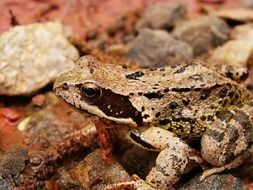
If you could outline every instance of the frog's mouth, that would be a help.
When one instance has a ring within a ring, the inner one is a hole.
[[[143,121],[142,119],[141,112],[138,112],[132,105],[127,96],[123,96],[115,93],[108,89],[102,89],[102,96],[95,102],[90,103],[84,100],[80,93],[80,89],[76,86],[67,86],[63,82],[63,85],[54,88],[55,94],[60,97],[65,101],[73,106],[80,111],[84,111],[115,122],[121,124],[133,126],[141,125]]]

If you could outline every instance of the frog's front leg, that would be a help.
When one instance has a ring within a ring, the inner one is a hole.
[[[202,163],[202,159],[198,155],[196,151],[191,148],[180,139],[170,132],[164,129],[156,127],[149,127],[146,131],[140,132],[132,131],[129,133],[129,137],[134,143],[143,148],[154,151],[160,152],[156,160],[155,166],[151,170],[145,180],[147,184],[156,189],[165,189],[172,188],[172,185],[176,183],[180,179],[181,175],[185,173],[189,170],[193,163]]]
[[[156,127],[152,127],[143,132],[130,132],[130,138],[138,145],[146,149],[160,152],[156,160],[155,166],[151,170],[146,178],[146,182],[157,189],[167,189],[177,182],[183,174],[189,170],[193,163],[202,163],[202,159],[198,155],[196,151],[191,148],[184,142],[173,134],[167,130],[160,128]]]
[[[253,131],[251,114],[248,114],[247,110],[233,109],[235,110],[225,110],[217,114],[217,120],[210,126],[206,130],[202,137],[201,142],[201,152],[203,159],[215,167],[205,171],[201,178],[202,180],[206,177],[212,174],[222,172],[222,171],[234,168],[240,165],[243,161],[244,155],[247,155],[247,150],[249,150],[252,144],[253,140]]]

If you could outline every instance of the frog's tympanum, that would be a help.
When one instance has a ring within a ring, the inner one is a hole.
[[[192,163],[202,164],[207,163],[214,167],[203,172],[202,179],[212,174],[236,167],[241,164],[244,155],[248,152],[253,141],[253,131],[251,114],[251,94],[245,88],[240,86],[235,82],[207,68],[195,60],[184,65],[166,67],[154,69],[129,69],[116,65],[104,64],[90,56],[84,56],[77,61],[75,69],[61,75],[54,84],[54,90],[56,94],[78,109],[87,111],[102,118],[130,127],[126,135],[135,144],[147,150],[159,152],[155,165],[144,180],[136,179],[131,182],[113,184],[109,189],[122,189],[126,187],[136,187],[140,189],[170,189],[180,178],[183,174],[189,171]],[[201,156],[186,143],[194,139],[200,139],[201,145]]]

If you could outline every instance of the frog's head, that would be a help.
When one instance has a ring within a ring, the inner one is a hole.
[[[74,69],[65,73],[61,74],[57,79],[54,84],[54,90],[55,94],[59,96],[64,100],[79,110],[86,111],[93,114],[107,119],[115,122],[134,126],[142,124],[142,118],[141,113],[134,107],[130,101],[128,96],[124,95],[124,93],[118,93],[116,85],[114,88],[110,87],[109,83],[113,83],[110,78],[113,75],[115,81],[118,74],[110,73],[115,66],[109,65],[104,64],[98,61],[92,56],[84,56],[78,60]]]

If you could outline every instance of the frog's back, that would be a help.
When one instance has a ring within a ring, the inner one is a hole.
[[[175,66],[171,66],[155,69],[140,69],[131,71],[120,67],[116,69],[109,68],[105,69],[102,83],[106,83],[108,87],[116,93],[122,94],[129,97],[132,104],[142,114],[142,121],[139,125],[156,125],[167,129],[184,138],[190,138],[200,137],[205,130],[206,126],[210,125],[216,118],[216,114],[222,110],[227,109],[234,106],[239,107],[249,103],[251,99],[251,95],[247,90],[231,80],[205,67],[198,63],[190,63],[185,65]],[[117,83],[109,83],[109,81],[117,81]],[[101,74],[97,79],[101,79]]]
[[[180,93],[180,89],[183,92],[188,90],[208,88],[219,85],[221,86],[227,83],[233,83],[230,79],[226,78],[204,66],[198,61],[194,60],[188,64],[184,64],[176,66],[170,66],[154,69],[135,69],[131,70],[120,66],[108,64],[104,64],[99,62],[95,62],[92,64],[90,64],[90,69],[98,72],[93,74],[93,80],[97,82],[103,87],[113,89],[117,93],[123,93],[124,95],[128,95],[134,93],[151,91],[154,92],[165,90],[166,91],[170,90]],[[128,88],[123,88],[127,85]],[[236,83],[233,84],[237,85]]]

